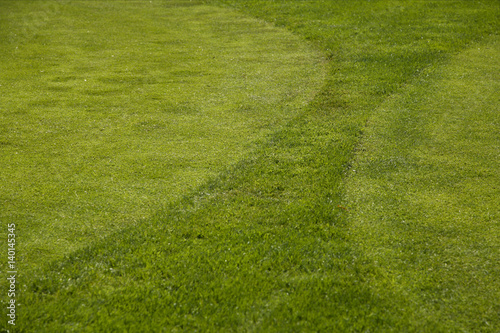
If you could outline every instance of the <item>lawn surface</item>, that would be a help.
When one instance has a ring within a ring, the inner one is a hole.
[[[66,95],[56,92],[30,117],[61,132],[43,137],[30,134],[34,125],[23,121],[25,137],[11,129],[26,146],[49,143],[72,152],[63,133],[85,127],[84,107],[116,111],[95,121],[101,126],[120,120],[99,147],[106,149],[119,129],[150,121],[184,120],[189,126],[178,125],[189,140],[177,155],[190,163],[200,142],[220,149],[199,157],[195,175],[173,189],[163,189],[170,174],[195,168],[186,164],[172,170],[167,158],[142,163],[159,175],[151,186],[174,194],[163,200],[129,198],[103,203],[104,209],[135,209],[100,222],[104,237],[86,236],[72,248],[53,249],[35,265],[25,256],[20,263],[29,274],[20,285],[17,330],[26,332],[99,331],[165,332],[186,331],[302,332],[361,331],[497,332],[500,328],[499,226],[500,178],[499,54],[498,23],[500,7],[496,1],[259,1],[153,2],[153,10],[146,9],[145,2],[127,2],[134,10],[113,7],[121,2],[67,2],[60,6],[38,1],[30,4],[65,12],[55,16],[63,27],[96,15],[93,6],[109,6],[109,15],[102,15],[103,26],[122,32],[112,18],[117,12],[132,23],[149,14],[157,18],[135,41],[154,41],[169,24],[160,13],[168,13],[179,20],[170,29],[188,30],[203,34],[215,57],[246,47],[239,58],[259,75],[249,96],[233,88],[248,82],[232,78],[242,66],[204,64],[203,78],[192,71],[205,57],[196,58],[195,48],[188,53],[197,59],[187,66],[182,60],[196,38],[191,36],[177,48],[179,67],[190,75],[173,80],[168,67],[131,57],[121,64],[126,68],[133,59],[145,74],[128,92],[119,82],[98,81],[105,65],[95,72],[93,91],[107,93],[89,96],[72,119],[83,122],[73,127],[49,112],[55,109],[64,112],[90,88],[75,85],[64,100],[49,102]],[[234,128],[233,140],[218,135],[200,138],[202,113],[183,108],[187,102],[206,105],[192,95],[167,98],[178,112],[173,119],[151,111],[166,101],[158,97],[183,83],[197,93],[212,96],[205,87],[221,77],[215,73],[228,77],[220,99],[207,109],[209,129],[220,119],[227,119],[227,126]],[[25,110],[17,104],[41,101],[22,94],[46,95],[49,87],[29,86],[14,95],[15,78],[40,69],[26,61],[16,62],[14,47],[3,56],[24,69],[4,65],[1,73],[12,81],[2,92],[2,126],[8,129]],[[2,43],[15,45],[17,39],[39,38],[53,29],[44,19],[34,20],[21,37],[8,34],[6,27],[23,21],[2,16]],[[42,198],[35,206],[7,202],[1,213],[9,219],[52,207],[40,196],[25,192],[27,198]],[[131,158],[118,160],[117,168],[130,169],[138,151],[128,148],[140,140],[150,141],[154,129],[141,136],[121,139]],[[103,194],[102,201],[142,182],[140,177],[127,172],[115,174],[124,187]],[[152,47],[162,59],[166,50],[150,46],[141,49],[125,37],[116,50],[136,49],[142,57]],[[147,217],[113,225],[117,216],[132,217],[141,205],[150,206]],[[47,220],[20,234],[26,234],[26,245],[55,221]],[[103,39],[101,44],[81,53],[101,60],[109,39]],[[3,171],[2,176],[29,189],[30,178]],[[245,128],[238,104],[257,111]],[[97,193],[106,190],[106,180],[90,172]],[[40,173],[54,191],[62,191],[64,183]],[[323,79],[321,59],[311,48],[316,47],[328,61],[328,75]],[[248,53],[266,43],[274,63],[267,65],[265,52]],[[157,75],[145,75],[152,71],[176,82],[147,83]],[[159,132],[153,147],[172,137],[172,132]],[[59,170],[65,164],[48,155],[45,160]],[[6,136],[1,154],[15,150]],[[234,44],[245,30],[249,35],[246,42]],[[97,39],[81,37],[78,48]],[[146,91],[143,96],[134,101],[134,89]],[[293,65],[283,59],[297,51]],[[261,83],[272,69],[278,76]],[[22,8],[4,0],[2,8]],[[24,47],[44,49],[30,40]],[[54,237],[72,233],[54,229]],[[90,220],[98,222],[99,206]],[[24,155],[18,163],[29,161],[32,155]],[[69,50],[61,50],[60,57],[69,57]],[[223,156],[221,164],[209,156]],[[132,111],[136,118],[121,119]],[[231,26],[236,33],[224,37]],[[107,152],[113,159],[119,149]],[[93,62],[82,59],[83,68]],[[116,34],[115,43],[126,34]],[[265,95],[267,104],[257,103]],[[120,110],[123,99],[129,104]]]
[[[500,96],[500,38],[494,36],[472,46],[456,56],[440,68],[429,67],[420,78],[382,104],[371,118],[346,184],[348,193],[345,203],[352,208],[349,227],[355,241],[369,259],[384,274],[384,278],[370,282],[373,292],[393,294],[395,303],[406,312],[412,311],[412,325],[419,329],[433,331],[498,330],[500,268],[499,263],[500,225],[500,118],[499,114]]]
[[[159,208],[187,193],[252,151],[259,142],[296,115],[322,83],[325,69],[319,53],[290,33],[228,10],[205,6],[187,7],[168,7],[162,2],[96,2],[2,1],[2,36],[0,114],[1,138],[0,179],[2,198],[2,219],[16,224],[22,240],[19,244],[22,269],[55,259],[117,230],[148,218]]]

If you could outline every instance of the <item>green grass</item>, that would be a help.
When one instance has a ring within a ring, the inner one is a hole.
[[[2,1],[1,5],[2,21],[2,43],[0,111],[1,136],[0,179],[2,198],[1,220],[16,224],[22,238],[20,247],[24,269],[55,259],[119,229],[149,218],[157,209],[187,193],[252,151],[261,140],[295,116],[323,81],[324,69],[320,55],[288,32],[230,11],[207,6],[187,7],[166,7],[163,2],[86,2]]]
[[[374,292],[391,292],[399,302],[413,312],[414,325],[428,330],[461,331],[465,328],[498,331],[498,314],[500,310],[500,270],[499,266],[500,216],[498,208],[500,204],[500,118],[499,114],[500,90],[500,47],[499,38],[495,36],[472,46],[440,68],[430,68],[413,84],[380,106],[372,117],[347,183],[348,195],[346,202],[352,206],[350,229],[366,256],[385,272],[385,279],[373,281]]]
[[[113,227],[109,218],[101,220],[107,236],[80,242],[78,250],[59,249],[31,269],[24,263],[28,276],[20,281],[18,330],[23,332],[96,331],[168,332],[183,331],[301,332],[306,331],[499,331],[498,226],[498,123],[498,3],[494,1],[209,1],[224,7],[231,7],[294,32],[298,38],[276,29],[264,36],[258,28],[249,38],[248,52],[278,34],[285,34],[280,43],[270,42],[269,48],[293,42],[284,54],[303,46],[296,66],[305,66],[302,77],[284,68],[282,74],[292,82],[273,103],[278,113],[259,112],[253,119],[257,122],[267,119],[267,126],[248,129],[255,135],[254,140],[245,140],[239,154],[228,156],[197,181],[187,180],[183,189],[148,210],[152,217]],[[252,29],[241,14],[191,2],[153,2],[158,6],[147,14],[178,13],[179,20],[202,11],[222,15],[241,29],[235,36]],[[320,60],[304,40],[320,48],[328,59],[329,73],[313,100],[298,111],[314,90],[318,81],[301,93],[287,114],[287,93],[311,79],[310,66],[321,74]],[[136,7],[132,13],[112,7],[116,2],[69,2],[63,7],[84,19],[80,6],[110,6],[113,13],[140,20],[145,14]],[[211,16],[197,16],[200,22],[214,29],[222,25]],[[269,84],[256,85],[254,98],[247,105],[269,92]],[[115,97],[93,97],[91,106],[118,102]],[[215,114],[242,124],[233,108]],[[265,65],[262,51],[244,60]],[[230,77],[240,66],[228,68],[223,60],[219,67]],[[242,144],[240,128],[234,130],[234,146]],[[276,62],[260,74],[264,75],[283,61],[275,52]],[[39,30],[54,28],[32,23],[37,28],[28,36],[39,35]],[[194,90],[203,79],[197,77],[186,84]],[[15,205],[8,212],[12,215],[27,211]],[[219,111],[227,101],[223,97],[212,108]],[[258,27],[271,27],[266,23],[246,18]],[[228,81],[227,94],[241,81]],[[240,40],[233,35],[224,40],[230,44]],[[234,44],[213,53],[231,52]],[[197,125],[194,114],[186,131]],[[139,181],[136,175],[129,175],[130,185]],[[21,71],[9,65],[13,78]],[[148,87],[147,81],[140,81],[136,89]],[[193,29],[192,20],[186,20],[185,29]],[[136,120],[140,121],[149,114],[141,111]],[[2,25],[21,21],[1,19]],[[120,206],[138,205],[134,199]],[[199,163],[211,161],[208,153]],[[149,97],[136,104],[152,103]],[[108,21],[108,30],[118,25]],[[2,35],[3,42],[13,35]]]

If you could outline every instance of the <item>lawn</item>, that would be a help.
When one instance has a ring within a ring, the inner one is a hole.
[[[16,330],[1,321],[12,332],[107,332],[246,331],[251,332],[414,331],[447,332],[475,331],[494,332],[500,330],[500,242],[500,196],[499,161],[500,150],[498,2],[494,1],[211,1],[0,1],[0,75],[1,235],[6,240],[7,223],[16,223],[18,279]],[[7,291],[5,279],[0,286]]]
[[[392,293],[400,302],[400,308],[412,308],[414,325],[420,329],[445,331],[478,330],[498,330],[499,292],[500,196],[500,118],[499,114],[500,70],[500,39],[496,36],[473,45],[442,66],[425,70],[422,76],[403,91],[381,105],[372,117],[352,168],[352,174],[346,182],[348,195],[346,201],[353,207],[350,228],[354,239],[378,269],[382,269],[386,278],[372,283],[373,292]]]
[[[190,7],[167,7],[163,2],[94,2],[2,1],[2,43],[0,111],[1,137],[0,182],[2,197],[2,219],[17,224],[20,233],[20,264],[28,268],[55,259],[102,237],[148,218],[159,208],[189,192],[248,154],[268,135],[297,115],[321,84],[325,73],[324,60],[319,53],[290,33],[231,11],[204,6]]]

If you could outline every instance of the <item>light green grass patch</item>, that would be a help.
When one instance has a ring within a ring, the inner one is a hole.
[[[25,267],[58,257],[109,233],[148,217],[157,209],[199,185],[227,166],[239,160],[255,147],[256,143],[294,117],[322,82],[325,70],[320,55],[298,38],[285,31],[229,10],[180,2],[146,1],[1,1],[0,6],[1,23],[0,88],[0,166],[1,220],[6,223],[15,223],[19,234],[20,264]]]
[[[351,231],[354,243],[359,243],[365,254],[387,276],[373,281],[373,292],[394,293],[397,304],[406,314],[411,313],[415,326],[427,330],[458,330],[481,329],[494,331],[500,308],[500,246],[500,174],[500,116],[499,111],[500,73],[500,44],[497,36],[492,36],[487,42],[474,44],[441,68],[428,68],[417,81],[382,105],[372,117],[350,177],[347,182],[348,196],[347,201],[351,206]]]

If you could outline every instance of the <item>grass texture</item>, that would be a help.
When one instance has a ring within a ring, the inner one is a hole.
[[[500,214],[498,208],[500,204],[500,145],[499,98],[500,47],[499,38],[495,36],[464,51],[440,68],[430,68],[413,84],[381,105],[372,117],[348,182],[348,201],[352,207],[350,229],[366,256],[384,271],[385,279],[373,282],[375,292],[390,292],[399,297],[401,308],[409,308],[413,313],[413,325],[423,330],[460,331],[464,329],[494,331],[498,328],[497,316],[500,310],[499,275]]]
[[[2,201],[2,219],[16,224],[20,234],[21,262],[30,267],[51,260],[122,228],[146,219],[159,208],[189,192],[253,150],[257,143],[296,115],[322,82],[324,68],[320,55],[291,34],[227,10],[204,6],[190,7],[168,7],[162,2],[85,2],[1,1],[3,44],[0,95],[1,150],[0,169]]]
[[[123,100],[114,95],[88,97],[82,105],[107,111],[114,105],[116,118],[95,118],[98,125],[123,119],[110,135],[147,120],[167,95],[175,106],[175,117],[156,114],[156,123],[175,118],[187,144],[177,151],[178,158],[189,156],[175,171],[181,174],[193,169],[191,152],[203,144],[220,149],[199,152],[196,175],[165,191],[169,159],[145,160],[143,166],[155,173],[167,171],[150,185],[151,198],[104,204],[94,212],[93,222],[102,210],[135,207],[132,212],[101,219],[103,237],[87,236],[72,248],[61,247],[28,269],[29,257],[24,258],[25,275],[20,286],[17,329],[21,332],[163,332],[245,332],[474,331],[495,332],[500,328],[499,275],[498,155],[500,149],[498,103],[499,79],[498,2],[492,1],[282,1],[101,2],[59,2],[61,28],[100,15],[106,29],[117,29],[116,39],[104,38],[95,59],[101,59],[110,41],[124,39],[116,51],[138,52],[135,64],[146,73],[156,68],[157,75],[145,75],[130,91],[115,82],[101,86],[98,79],[106,66],[94,73],[94,90],[109,90],[113,85],[127,102],[138,98],[137,103],[120,110]],[[246,45],[239,62],[253,67],[257,74],[253,94],[247,95],[235,88],[248,82],[231,76],[244,65],[231,67],[227,59],[199,64],[203,76],[178,78],[156,62],[140,65],[151,45],[142,48],[130,41],[151,41],[170,25],[187,44],[157,52],[161,59],[177,50],[179,69],[192,71],[202,58],[186,65],[184,56],[196,57],[195,31],[212,47],[214,59]],[[15,78],[34,69],[3,65],[2,75],[12,78],[2,94],[2,124],[17,119],[6,111],[28,112],[15,105],[33,100],[22,95],[30,92],[29,86],[14,93]],[[76,86],[66,100],[44,106],[38,122],[50,120],[54,107],[65,113],[87,88]],[[34,211],[33,207],[50,208],[41,197],[26,192],[25,196],[42,200],[28,210],[18,202],[1,211],[10,218]],[[86,109],[82,106],[73,122],[51,119],[58,131],[84,128]],[[54,32],[54,25],[30,22],[22,41]],[[179,106],[184,102],[204,104],[209,96],[222,92],[211,107],[193,113]],[[146,135],[122,138],[124,155],[140,140],[149,141],[156,131],[148,130]],[[147,217],[113,225],[119,215],[125,220],[140,210],[141,204],[152,204]],[[125,181],[117,196],[143,178],[126,172],[115,176]],[[11,52],[1,56],[14,58],[19,37],[3,33],[1,43],[12,43]],[[44,221],[26,233],[26,245],[54,221]],[[133,27],[132,22],[157,26],[142,30],[132,40],[123,26]],[[179,87],[183,89],[202,94],[203,99],[164,93]],[[107,189],[105,179],[89,173],[97,194]],[[227,127],[218,134],[205,134],[221,119],[227,119]],[[172,132],[160,132],[153,146],[176,137]],[[322,76],[321,56],[311,50],[312,45],[327,58],[327,77]],[[132,170],[132,158],[117,160],[117,169]],[[55,146],[74,151],[59,131]],[[154,87],[149,81],[163,76],[175,82]],[[265,62],[265,52],[250,53],[265,44],[274,62]],[[18,24],[10,9],[1,26]],[[71,235],[77,228],[69,226],[67,231],[54,230],[54,237]],[[80,37],[75,49],[99,39]],[[100,149],[107,149],[115,136],[111,135],[101,142]],[[227,78],[216,90],[207,89],[222,76]],[[3,8],[25,9],[9,1],[0,3]],[[279,77],[261,82],[284,64]],[[19,177],[17,183],[34,184],[34,177]],[[49,178],[46,183],[59,191],[65,187]],[[65,164],[46,156],[58,171]],[[165,199],[153,201],[155,185]],[[205,111],[210,114],[205,127],[199,125]],[[33,155],[25,154],[17,165],[25,165]],[[112,20],[118,14],[130,24],[124,25]],[[46,90],[34,85],[31,93],[46,94]],[[294,66],[284,60],[297,51]],[[26,127],[24,141],[38,138],[28,131]],[[24,47],[43,48],[30,39]],[[221,134],[233,128],[232,141]],[[250,34],[244,43],[239,39],[244,30]],[[105,192],[99,202],[110,199],[112,192]],[[115,148],[107,153],[114,158],[120,151]],[[135,118],[121,119],[130,112],[137,113]],[[243,119],[255,125],[242,129]],[[2,153],[15,148],[4,143]],[[144,23],[146,14],[158,19]],[[224,37],[231,26],[236,33]],[[264,95],[268,104],[257,104]],[[81,67],[94,63],[83,59]],[[252,117],[243,111],[259,111]],[[93,24],[96,34],[104,30]],[[148,92],[144,98],[135,89]],[[31,63],[10,61],[21,66]],[[65,69],[74,76],[74,67]],[[12,173],[3,172],[9,181]],[[39,242],[49,248],[54,244]]]

